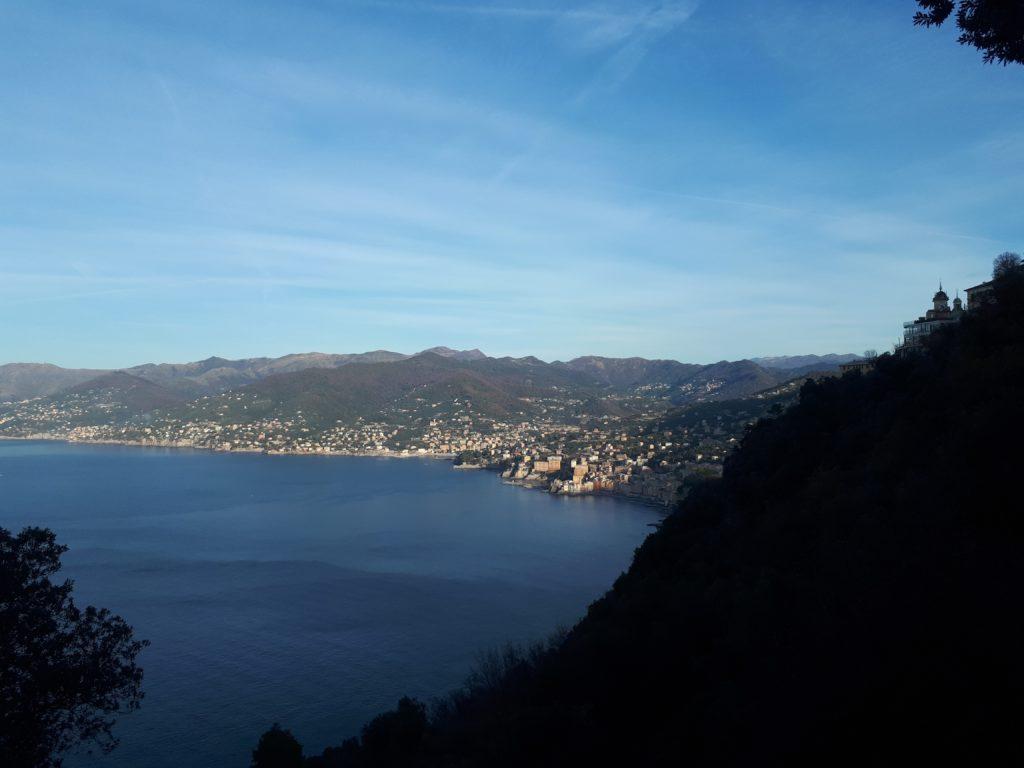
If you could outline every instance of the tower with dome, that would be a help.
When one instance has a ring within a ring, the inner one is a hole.
[[[950,308],[948,295],[944,291],[940,280],[939,288],[932,298],[932,308],[927,310],[925,314],[915,320],[904,323],[904,334],[902,350],[912,350],[920,346],[926,337],[940,328],[959,321],[964,311],[962,301],[957,294],[953,301],[952,309]]]

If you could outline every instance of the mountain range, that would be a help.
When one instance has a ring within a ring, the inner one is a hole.
[[[339,369],[354,363],[371,364],[400,362],[424,355],[431,355],[459,363],[481,363],[477,371],[500,371],[503,365],[517,371],[528,370],[552,383],[580,383],[621,392],[646,387],[674,387],[690,385],[690,391],[714,389],[717,383],[730,389],[769,386],[778,380],[777,371],[799,373],[832,370],[857,355],[775,357],[702,365],[682,363],[672,360],[586,356],[563,362],[546,363],[534,357],[514,358],[490,358],[478,349],[456,350],[441,346],[412,355],[382,350],[351,354],[302,353],[273,358],[264,357],[233,360],[217,357],[186,363],[149,363],[117,371],[158,385],[186,399],[229,391],[273,376],[317,369]],[[11,363],[0,366],[0,402],[10,402],[53,395],[116,372],[104,369],[69,369],[46,363]],[[106,385],[116,380],[107,378]]]
[[[411,356],[382,350],[358,354],[304,353],[275,358],[232,360],[216,357],[184,364],[146,364],[119,371],[64,369],[55,366],[10,364],[0,367],[0,401],[32,401],[33,409],[51,406],[73,423],[86,424],[124,420],[156,412],[185,420],[199,418],[227,423],[246,423],[265,418],[290,419],[299,413],[306,424],[321,427],[360,419],[402,421],[420,417],[435,418],[454,414],[469,403],[476,413],[501,420],[543,415],[571,418],[582,416],[622,416],[702,402],[745,397],[801,376],[816,365],[801,358],[795,367],[767,367],[748,360],[699,365],[674,361],[590,356],[548,363],[534,357],[490,357],[479,351],[435,347]],[[816,368],[824,373],[836,367],[831,355]],[[15,413],[19,406],[7,405],[6,412]]]
[[[384,350],[350,354],[300,353],[274,358],[263,357],[233,360],[217,357],[186,363],[147,363],[119,371],[160,385],[187,398],[217,393],[240,387],[273,375],[312,369],[334,369],[353,363],[376,363],[401,361],[413,356]],[[10,402],[52,395],[113,372],[109,369],[68,369],[45,363],[10,363],[0,366],[0,402]],[[447,347],[435,347],[424,351],[457,360],[476,360],[487,357],[479,350],[454,350]]]

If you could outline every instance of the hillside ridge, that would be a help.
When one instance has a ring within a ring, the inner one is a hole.
[[[726,378],[748,376],[752,386],[767,386],[780,380],[777,372],[794,371],[793,375],[815,371],[834,371],[847,355],[809,356],[784,359],[797,362],[815,357],[814,363],[761,365],[756,361],[720,361],[709,366],[662,359],[626,358],[583,356],[567,361],[545,362],[533,356],[492,358],[478,349],[458,350],[441,346],[410,355],[382,350],[359,353],[337,354],[314,352],[288,354],[278,358],[260,357],[233,360],[215,356],[187,363],[148,363],[118,370],[150,381],[187,398],[230,391],[274,375],[314,369],[335,369],[350,365],[398,362],[426,354],[432,354],[460,362],[485,363],[496,360],[540,368],[560,369],[589,377],[589,385],[619,390],[640,387],[674,387],[692,383],[691,391],[715,386],[716,371]],[[0,402],[14,402],[52,395],[110,372],[114,369],[67,369],[47,363],[9,363],[0,366]],[[742,394],[734,386],[728,395]],[[770,361],[780,361],[784,358],[765,358]]]

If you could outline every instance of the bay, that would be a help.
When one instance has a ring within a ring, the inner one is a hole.
[[[146,696],[141,710],[121,718],[115,730],[122,744],[111,756],[76,754],[66,764],[76,767],[246,766],[259,734],[275,721],[290,727],[311,755],[356,733],[361,725],[405,694],[428,700],[460,684],[481,652],[512,642],[531,642],[576,621],[628,565],[634,550],[661,516],[658,511],[610,498],[565,498],[505,485],[491,472],[458,470],[438,460],[236,454],[169,449],[0,440],[0,526],[16,531],[29,524],[50,527],[69,548],[61,575],[75,579],[76,602],[110,607],[153,644],[140,655]]]

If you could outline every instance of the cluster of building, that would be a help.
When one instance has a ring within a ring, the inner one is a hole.
[[[82,422],[111,423],[117,421],[125,409],[122,405],[111,403],[99,403],[82,396],[69,396],[59,403],[43,398],[19,402],[14,410],[0,411],[0,432],[16,434],[54,427],[59,430],[67,430]]]
[[[895,348],[895,354],[907,354],[920,350],[927,338],[941,329],[960,322],[965,313],[994,302],[994,282],[988,281],[965,289],[968,299],[966,307],[957,292],[950,306],[950,300],[940,281],[937,292],[933,295],[931,308],[926,310],[924,314],[915,319],[904,323],[902,340]],[[839,369],[842,373],[871,370],[875,363],[872,355],[864,358],[841,364]]]
[[[938,291],[933,295],[932,308],[928,309],[925,314],[913,320],[904,323],[903,341],[899,349],[903,351],[910,351],[920,348],[925,338],[940,329],[959,322],[966,311],[977,308],[993,301],[993,281],[988,281],[966,289],[968,304],[965,308],[958,291],[950,307],[949,299],[940,282]]]
[[[963,302],[957,293],[951,309],[949,305],[949,297],[944,291],[940,282],[939,289],[932,298],[933,306],[917,319],[904,323],[903,348],[910,349],[919,347],[925,338],[939,329],[953,323],[959,322],[964,312]]]
[[[691,474],[716,475],[721,472],[721,463],[738,438],[706,424],[674,434],[670,431],[653,432],[649,420],[602,417],[571,424],[545,420],[506,422],[475,416],[462,416],[456,423],[432,419],[422,431],[411,429],[405,438],[408,446],[401,450],[439,456],[455,456],[456,466],[497,470],[507,482],[568,495],[607,493],[656,503],[671,504],[679,498],[685,478]]]
[[[720,474],[721,463],[737,439],[718,424],[698,424],[692,429],[652,431],[650,419],[603,416],[570,424],[542,416],[522,421],[501,421],[473,413],[470,406],[438,418],[414,419],[402,426],[389,421],[357,419],[324,427],[309,423],[300,411],[290,418],[251,418],[232,423],[210,413],[195,419],[154,418],[117,421],[114,413],[95,414],[96,404],[60,405],[43,400],[21,404],[15,415],[0,415],[0,434],[16,437],[55,438],[86,442],[129,444],[277,454],[299,454],[447,457],[461,467],[479,467],[498,471],[508,482],[569,495],[608,493],[668,505],[677,499],[686,476]]]
[[[607,493],[669,505],[678,499],[683,488],[683,479],[694,470],[687,470],[683,461],[660,460],[657,464],[649,463],[657,451],[641,449],[633,453],[616,452],[595,453],[570,457],[560,455],[526,454],[515,457],[502,472],[502,477],[518,484],[544,488],[553,493],[572,495]]]

